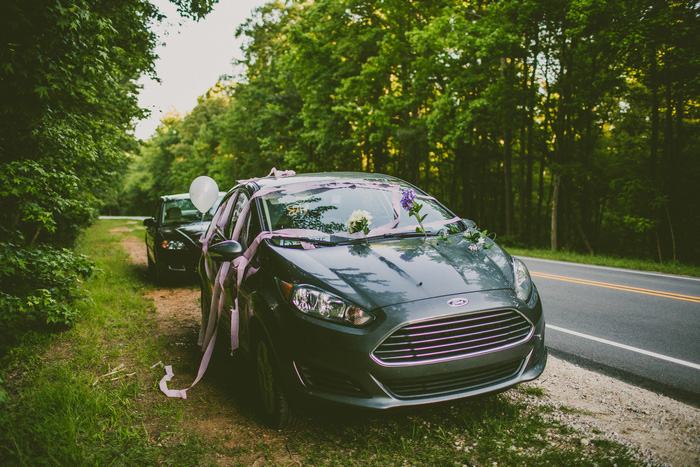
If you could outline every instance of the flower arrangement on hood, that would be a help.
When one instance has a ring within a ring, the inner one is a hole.
[[[428,214],[421,215],[422,204],[416,201],[417,195],[413,189],[401,189],[401,199],[400,203],[403,209],[407,211],[409,215],[415,217],[419,224],[419,227],[416,227],[416,231],[423,233],[426,238],[427,234],[423,225],[423,221]],[[486,243],[485,239],[490,236],[487,230],[481,231],[474,227],[470,227],[463,233],[463,238],[470,242],[468,247],[469,251],[475,252],[484,249],[489,249],[493,247],[493,243]],[[449,242],[448,234],[450,229],[444,228],[439,231],[437,235],[439,239]]]
[[[469,228],[464,232],[463,237],[472,243],[468,247],[470,251],[478,251],[482,249],[489,249],[493,247],[494,243],[485,243],[485,238],[488,237],[488,230],[480,231],[475,228]]]
[[[402,196],[400,202],[403,208],[407,211],[409,215],[415,217],[419,224],[419,227],[416,227],[416,232],[422,232],[427,238],[427,234],[423,225],[423,221],[428,214],[420,215],[420,211],[424,205],[416,201],[417,195],[413,189],[402,189],[401,192]]]
[[[350,234],[361,232],[366,236],[369,232],[369,226],[371,222],[372,217],[368,211],[364,210],[356,210],[352,212],[352,213],[346,224],[347,228]]]

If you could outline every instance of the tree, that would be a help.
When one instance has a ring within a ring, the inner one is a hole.
[[[694,180],[700,175],[698,114],[700,65],[697,5],[659,0],[635,0],[622,4],[608,0],[557,0],[545,3],[529,0],[455,1],[410,2],[402,0],[321,0],[313,2],[271,2],[260,9],[237,33],[248,38],[240,79],[226,86],[227,106],[199,127],[199,137],[179,140],[184,146],[163,147],[160,134],[153,140],[164,159],[177,148],[171,167],[184,169],[174,177],[184,180],[194,166],[223,178],[246,178],[267,173],[271,167],[310,170],[365,170],[401,176],[440,196],[458,213],[499,234],[499,242],[564,249],[700,261],[700,246],[693,239],[700,221],[700,191]],[[213,107],[204,100],[192,115]]]
[[[0,247],[4,251],[0,263],[0,321],[13,324],[12,328],[2,327],[8,333],[25,317],[25,324],[70,323],[74,316],[64,311],[76,289],[62,290],[80,276],[87,274],[86,262],[63,248],[73,244],[80,230],[95,220],[105,188],[126,166],[125,151],[136,146],[130,133],[133,119],[143,116],[145,112],[137,106],[137,79],[144,74],[154,74],[156,36],[148,27],[162,16],[147,0],[126,0],[118,2],[102,0],[9,0],[4,2],[0,25],[0,197],[3,209],[0,213]],[[209,10],[214,0],[177,0],[178,7],[198,17]],[[66,267],[53,270],[45,266],[55,263]]]

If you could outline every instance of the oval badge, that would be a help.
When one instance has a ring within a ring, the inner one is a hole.
[[[458,298],[454,298],[449,300],[447,303],[450,307],[460,307],[465,306],[469,303],[468,299],[460,297]]]

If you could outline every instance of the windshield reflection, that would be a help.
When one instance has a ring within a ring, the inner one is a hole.
[[[370,231],[382,227],[392,227],[396,229],[412,229],[418,226],[417,221],[401,208],[398,196],[400,185],[394,187],[351,185],[352,186],[312,188],[304,191],[287,191],[270,193],[261,197],[261,205],[267,230],[273,231],[283,229],[308,229],[320,231],[331,235],[347,231],[347,224],[353,212],[357,210],[366,211],[371,217],[369,227]],[[418,197],[424,207],[422,213],[427,214],[423,224],[453,219],[454,215],[448,211],[435,200],[428,197]]]

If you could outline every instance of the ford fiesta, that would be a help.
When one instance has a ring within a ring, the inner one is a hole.
[[[216,324],[231,338],[231,347],[248,353],[255,364],[264,416],[271,425],[282,428],[290,419],[294,401],[312,398],[365,408],[380,409],[441,402],[497,391],[537,378],[546,367],[545,324],[539,295],[523,262],[510,256],[468,220],[458,218],[434,198],[402,180],[384,175],[358,173],[282,174],[275,172],[273,176],[243,181],[225,195],[205,236],[201,263],[203,330]]]

